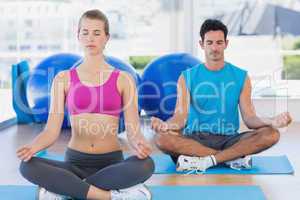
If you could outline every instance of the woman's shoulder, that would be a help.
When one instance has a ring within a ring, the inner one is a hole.
[[[124,83],[129,83],[134,82],[134,79],[131,74],[128,73],[128,72],[116,69],[115,72],[116,72],[120,75],[119,76],[118,80]]]
[[[55,77],[54,80],[54,81],[67,83],[69,81],[70,77],[70,71],[72,70],[65,70],[58,72]]]
[[[133,77],[128,72],[120,70],[118,70],[119,75],[118,76],[117,82],[117,86],[120,92],[123,93],[120,91],[128,91],[129,88],[134,88],[136,84],[135,85],[135,81]]]

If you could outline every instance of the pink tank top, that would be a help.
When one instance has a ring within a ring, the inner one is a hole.
[[[117,88],[117,81],[120,71],[118,70],[114,70],[106,82],[99,86],[87,86],[82,83],[79,78],[77,73],[76,68],[70,70],[70,85],[66,100],[68,110],[70,115],[74,115],[84,113],[92,113],[105,114],[114,116],[119,117],[120,113],[122,110],[122,99],[120,94]]]

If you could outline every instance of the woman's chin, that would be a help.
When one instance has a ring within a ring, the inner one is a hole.
[[[91,56],[97,56],[101,54],[99,50],[94,50],[88,49],[90,50],[86,50],[85,53],[86,55]]]

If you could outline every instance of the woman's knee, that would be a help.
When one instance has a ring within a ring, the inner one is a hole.
[[[141,160],[142,164],[141,162],[142,168],[141,173],[141,177],[143,177],[143,181],[145,181],[150,178],[153,174],[155,169],[155,167],[153,159],[150,156],[145,159]]]
[[[34,183],[40,176],[41,174],[39,173],[43,171],[43,169],[41,169],[41,166],[39,161],[38,158],[34,157],[27,161],[28,162],[22,161],[20,164],[19,170],[22,176],[29,181]]]
[[[150,156],[144,159],[140,159],[136,156],[132,156],[130,160],[132,160],[136,161],[136,166],[138,169],[136,169],[137,174],[138,172],[139,171],[142,175],[143,173],[143,176],[149,177],[153,174],[155,169],[155,165],[153,160]],[[138,170],[139,168],[141,170]]]
[[[144,162],[144,166],[145,170],[147,173],[148,174],[152,175],[153,174],[155,169],[155,165],[153,160],[150,156],[146,158],[143,162]]]
[[[33,175],[34,171],[35,171],[33,166],[34,160],[34,158],[30,159],[32,160],[26,162],[24,161],[21,162],[19,168],[19,170],[21,174],[24,178],[28,179]]]

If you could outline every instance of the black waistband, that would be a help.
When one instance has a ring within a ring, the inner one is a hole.
[[[111,162],[113,163],[121,161],[124,159],[123,154],[123,152],[119,150],[120,151],[116,151],[100,154],[93,154],[82,152],[69,148],[68,147],[65,153],[65,161],[76,165],[93,167],[107,162]]]

